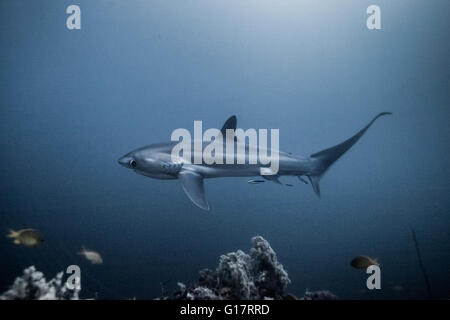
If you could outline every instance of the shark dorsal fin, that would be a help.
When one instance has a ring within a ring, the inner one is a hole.
[[[209,211],[210,207],[206,199],[205,194],[204,188],[203,177],[199,174],[193,171],[187,170],[181,170],[179,174],[178,173],[178,178],[182,186],[182,187],[186,194],[193,203],[202,209]]]
[[[222,135],[225,139],[227,137],[226,135],[226,131],[227,129],[235,131],[237,127],[237,119],[235,115],[229,117],[224,124],[221,130]],[[233,136],[234,138],[234,135]]]

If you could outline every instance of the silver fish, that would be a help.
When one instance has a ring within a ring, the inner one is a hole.
[[[87,248],[82,247],[82,252],[81,250],[78,254],[83,256],[89,261],[93,264],[102,264],[103,262],[103,260],[101,256],[98,252],[91,250],[85,249]]]
[[[32,229],[22,229],[18,231],[10,230],[9,231],[9,235],[8,233],[7,237],[13,239],[13,243],[19,245],[23,245],[29,247],[37,246],[41,244],[44,240],[43,236],[40,234],[38,230]]]

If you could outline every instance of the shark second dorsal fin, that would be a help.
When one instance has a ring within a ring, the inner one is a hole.
[[[206,200],[204,188],[203,177],[199,174],[193,171],[187,170],[181,170],[178,176],[180,182],[184,191],[191,201],[201,209],[209,211],[210,209],[209,203]]]

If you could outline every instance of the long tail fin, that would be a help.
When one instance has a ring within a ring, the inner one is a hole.
[[[332,147],[313,154],[310,157],[314,164],[311,172],[308,176],[310,180],[312,186],[316,194],[320,197],[320,189],[319,182],[321,178],[333,163],[338,159],[358,141],[361,137],[374,122],[380,117],[384,115],[389,115],[393,113],[387,112],[382,112],[375,117],[362,129],[352,137],[337,145]]]

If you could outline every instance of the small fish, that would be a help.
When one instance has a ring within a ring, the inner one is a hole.
[[[292,187],[294,186],[291,184],[286,183],[285,186]]]
[[[367,256],[357,256],[350,262],[351,266],[357,269],[365,269],[372,265],[376,265],[378,266],[379,264],[377,260]]]
[[[247,181],[249,182],[247,183],[252,184],[256,184],[263,183],[266,181],[264,180],[258,180],[252,179]]]
[[[82,255],[93,264],[102,264],[103,262],[103,260],[101,256],[98,252],[86,249],[87,248],[82,247],[82,251],[78,253],[78,254]]]
[[[37,230],[33,229],[22,229],[18,231],[10,230],[9,231],[9,235],[8,233],[7,237],[13,239],[13,243],[17,245],[23,245],[29,247],[37,246],[41,244],[44,240],[43,236]]]

